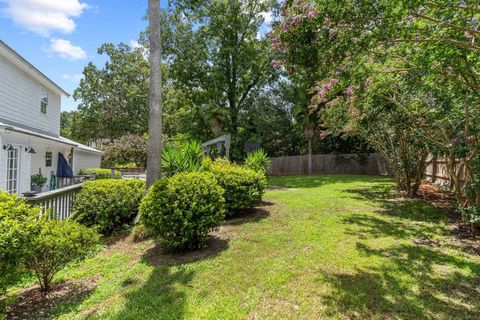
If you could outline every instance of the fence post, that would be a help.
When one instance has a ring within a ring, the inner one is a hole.
[[[111,168],[111,178],[114,179],[115,177],[115,169],[113,168]]]
[[[438,171],[437,164],[437,156],[435,155],[432,160],[432,173],[431,182],[434,183],[436,182],[437,174],[437,169]]]

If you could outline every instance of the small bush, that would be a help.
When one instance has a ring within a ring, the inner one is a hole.
[[[155,183],[142,201],[140,208],[142,221],[152,235],[160,237],[167,248],[178,250],[193,249],[200,248],[206,245],[208,233],[219,225],[224,217],[224,207],[223,190],[217,183],[215,178],[209,173],[197,172],[190,173],[179,173],[170,178],[163,178]]]
[[[28,255],[26,261],[26,265],[36,276],[43,291],[49,291],[53,276],[69,264],[80,261],[94,251],[99,241],[99,237],[96,232],[71,220],[56,221],[58,220],[49,220],[42,223],[41,232],[34,238]]]
[[[0,193],[0,293],[4,291],[5,287],[13,281],[17,273],[17,269],[23,262],[34,238],[40,233],[42,218],[39,209],[31,206],[15,195],[10,195],[6,193]]]
[[[95,168],[86,168],[88,169],[84,169],[80,170],[79,174],[82,175],[89,175],[93,173],[95,174],[95,178],[98,180],[105,179],[112,179],[112,176],[111,169]],[[121,178],[121,174],[119,171],[115,171],[114,175],[114,179],[119,179]]]
[[[72,218],[87,226],[96,226],[101,234],[108,234],[125,224],[131,224],[137,213],[139,205],[144,193],[145,187],[145,182],[140,180],[116,180],[111,179],[107,180],[98,180],[85,182],[83,187],[76,197],[73,210]]]
[[[241,210],[249,208],[260,202],[267,186],[266,178],[264,174],[230,163],[227,159],[221,158],[212,161],[206,158],[202,163],[203,169],[213,173],[219,184],[225,191],[224,196],[227,215],[232,215]]]
[[[259,150],[249,153],[245,159],[245,167],[254,171],[257,172],[264,174],[267,172],[267,168],[269,160],[269,159],[266,153],[263,149],[259,149]]]

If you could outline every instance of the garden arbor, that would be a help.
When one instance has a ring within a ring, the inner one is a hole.
[[[205,155],[210,155],[212,148],[215,148],[216,152],[215,156],[216,155],[218,156],[222,155],[222,151],[225,150],[224,154],[228,159],[230,156],[231,136],[230,134],[226,134],[213,139],[202,143],[203,150]]]

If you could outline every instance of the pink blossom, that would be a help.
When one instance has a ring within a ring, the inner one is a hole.
[[[317,13],[318,13],[316,9],[313,8],[309,10],[306,14],[306,18],[309,20],[310,20],[314,19],[317,15]]]
[[[330,83],[334,86],[337,84],[338,84],[339,80],[335,78],[331,79]]]
[[[293,19],[293,20],[292,24],[295,25],[297,25],[301,23],[302,21],[302,16],[298,15]]]
[[[353,88],[350,86],[349,86],[345,89],[345,93],[350,96],[353,95]]]

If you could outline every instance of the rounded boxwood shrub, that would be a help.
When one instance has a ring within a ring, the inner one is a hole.
[[[267,183],[265,174],[233,164],[226,159],[219,158],[214,161],[206,158],[203,162],[204,169],[213,173],[219,184],[225,191],[224,196],[227,215],[232,215],[240,211],[251,207],[260,202],[266,189]]]
[[[167,248],[177,250],[197,249],[205,246],[208,238],[208,233],[219,225],[224,217],[224,208],[223,189],[218,185],[216,180],[210,173],[202,172],[191,172],[189,173],[179,173],[170,178],[163,178],[157,181],[150,189],[142,201],[140,207],[142,221],[152,235],[160,237]]]
[[[104,179],[112,179],[112,176],[111,169],[97,168],[89,168],[85,169],[81,169],[79,173],[81,175],[89,175],[93,173],[95,173],[95,179],[99,180]],[[117,169],[114,173],[114,179],[119,179],[121,178],[121,174]]]
[[[15,280],[15,275],[18,275],[17,269],[23,262],[34,238],[38,235],[41,229],[41,222],[43,219],[38,208],[33,207],[17,196],[0,192],[0,293],[4,290],[6,286]]]
[[[36,276],[43,292],[49,290],[54,275],[69,264],[81,261],[95,250],[99,241],[99,237],[96,232],[71,220],[65,220],[61,221],[55,220],[43,221],[40,233],[34,237],[25,264]]]
[[[108,234],[125,224],[131,224],[138,212],[139,205],[144,193],[145,187],[145,182],[141,180],[124,180],[108,179],[104,180],[86,181],[75,199],[72,216],[73,219],[87,226],[96,226],[101,234]]]

